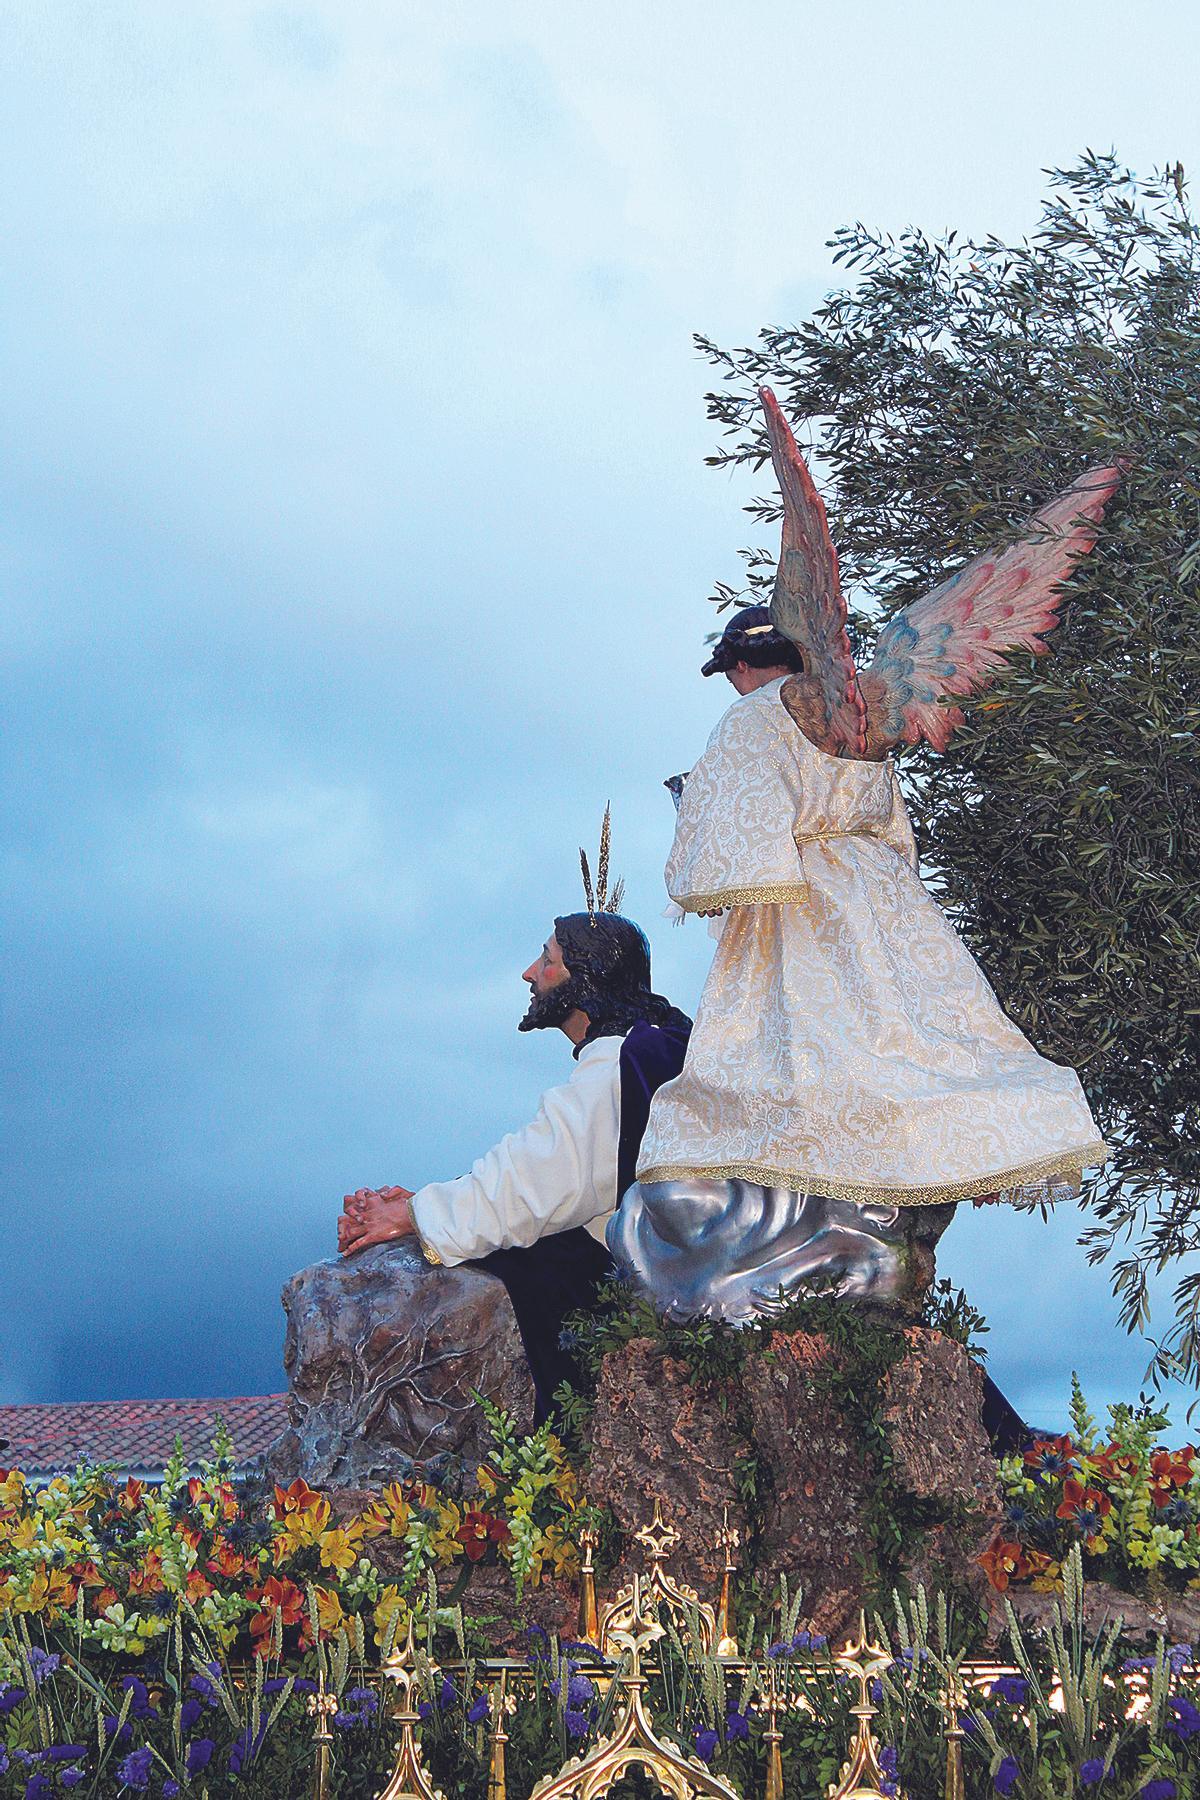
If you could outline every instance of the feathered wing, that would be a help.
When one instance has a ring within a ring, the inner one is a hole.
[[[826,714],[824,739],[831,753],[859,757],[866,749],[866,711],[846,630],[847,611],[841,587],[837,555],[829,534],[825,509],[788,424],[771,389],[759,390],[771,445],[772,460],[783,498],[782,544],[770,608],[773,624],[803,654],[805,673],[818,684]]]
[[[1047,648],[1042,636],[1057,624],[1063,584],[1076,560],[1092,548],[1101,519],[1123,471],[1118,464],[1089,472],[1036,513],[1025,536],[1003,553],[985,553],[892,619],[880,634],[873,660],[861,676],[872,742],[888,746],[925,740],[941,751],[965,716],[958,707],[938,704],[943,697],[964,696],[984,689],[1001,671],[1010,652],[1019,648],[1041,655]]]

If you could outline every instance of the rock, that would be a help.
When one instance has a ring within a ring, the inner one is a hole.
[[[589,1498],[611,1507],[626,1534],[648,1521],[656,1495],[685,1540],[668,1565],[707,1598],[714,1598],[722,1564],[715,1538],[726,1506],[746,1545],[748,1516],[737,1494],[736,1466],[750,1458],[758,1463],[760,1504],[752,1563],[769,1582],[783,1572],[803,1588],[805,1624],[836,1637],[854,1626],[879,1557],[870,1526],[870,1500],[878,1477],[872,1445],[866,1444],[820,1380],[835,1352],[818,1334],[774,1332],[766,1351],[748,1356],[739,1385],[724,1394],[700,1391],[684,1366],[651,1340],[635,1340],[611,1351],[602,1364],[584,1483]],[[892,1477],[929,1514],[929,1525],[906,1544],[901,1571],[931,1588],[952,1586],[984,1599],[985,1580],[975,1561],[1000,1511],[996,1466],[981,1422],[982,1376],[959,1345],[935,1331],[914,1326],[904,1330],[905,1352],[885,1377],[882,1398]],[[634,1546],[617,1575],[644,1565],[644,1554]]]
[[[661,1500],[664,1520],[681,1531],[683,1540],[669,1562],[670,1572],[697,1588],[701,1598],[711,1598],[724,1564],[716,1540],[726,1505],[731,1523],[746,1537],[745,1509],[736,1497],[734,1464],[746,1447],[718,1402],[695,1387],[684,1364],[666,1355],[650,1340],[635,1339],[604,1357],[590,1432],[590,1456],[583,1484],[589,1501],[610,1507],[627,1537],[652,1520],[655,1497]],[[632,1571],[646,1567],[644,1556],[636,1545],[608,1586],[611,1593]]]
[[[440,1457],[478,1461],[487,1439],[486,1423],[471,1394],[475,1389],[514,1414],[521,1432],[532,1425],[533,1392],[513,1312],[501,1280],[473,1266],[430,1267],[411,1241],[375,1247],[351,1258],[321,1261],[291,1278],[282,1293],[287,1322],[284,1362],[289,1381],[289,1428],[267,1452],[266,1469],[275,1480],[289,1481],[299,1474],[313,1485],[367,1488],[414,1475],[414,1463]]]
[[[1149,1651],[1156,1637],[1165,1637],[1168,1643],[1195,1644],[1200,1638],[1200,1601],[1195,1594],[1165,1593],[1153,1601],[1130,1594],[1105,1581],[1086,1579],[1083,1592],[1084,1626],[1093,1637],[1120,1616],[1125,1637],[1145,1643]],[[1046,1628],[1053,1619],[1055,1606],[1062,1611],[1062,1597],[1025,1588],[1012,1588],[1005,1596],[990,1590],[989,1642],[998,1643],[1008,1634],[1005,1599],[1010,1601],[1021,1628],[1032,1631]]]
[[[875,1548],[863,1516],[867,1490],[875,1475],[871,1459],[832,1403],[818,1393],[817,1373],[829,1365],[831,1351],[821,1335],[774,1333],[767,1356],[754,1357],[747,1366],[746,1381],[754,1450],[770,1472],[759,1552],[760,1567],[774,1573],[784,1572],[804,1590],[804,1618],[809,1628],[836,1637],[855,1623],[862,1596],[862,1569],[870,1563]]]

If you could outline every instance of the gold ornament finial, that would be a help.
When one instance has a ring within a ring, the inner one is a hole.
[[[884,1800],[883,1787],[884,1776],[880,1767],[878,1747],[870,1726],[877,1710],[870,1698],[871,1683],[890,1667],[893,1659],[885,1649],[869,1641],[863,1612],[857,1640],[852,1639],[834,1659],[837,1668],[852,1677],[859,1684],[859,1700],[850,1710],[857,1723],[849,1758],[842,1768],[840,1776],[827,1790],[828,1800]]]

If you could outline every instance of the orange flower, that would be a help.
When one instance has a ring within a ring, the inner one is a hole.
[[[257,1572],[257,1558],[248,1558],[237,1552],[222,1538],[218,1538],[206,1565],[211,1575],[226,1580],[234,1580]]]
[[[134,1514],[140,1507],[144,1490],[144,1484],[130,1476],[124,1487],[117,1496],[118,1505],[120,1510],[128,1514]]]
[[[309,1487],[303,1479],[298,1477],[286,1490],[276,1484],[274,1507],[275,1516],[280,1519],[299,1513],[325,1503],[322,1495]]]
[[[162,1572],[162,1563],[161,1554],[157,1551],[151,1551],[146,1555],[142,1568],[131,1571],[128,1581],[128,1591],[130,1595],[149,1596],[163,1591],[165,1587]]]
[[[1020,1545],[996,1537],[977,1560],[986,1573],[991,1585],[999,1592],[1005,1592],[1011,1580],[1021,1580],[1028,1571],[1028,1562]]]
[[[193,1604],[211,1595],[214,1591],[213,1585],[199,1569],[194,1569],[189,1572],[186,1580],[185,1589],[187,1597]]]
[[[305,1600],[302,1592],[292,1580],[270,1576],[262,1586],[248,1591],[247,1598],[261,1609],[251,1619],[250,1631],[255,1643],[256,1655],[269,1655],[271,1635],[276,1614],[285,1628],[299,1623],[305,1615]]]

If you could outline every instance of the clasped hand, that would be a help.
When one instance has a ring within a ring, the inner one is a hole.
[[[392,1186],[377,1190],[364,1188],[344,1196],[342,1216],[338,1219],[338,1248],[341,1255],[352,1254],[372,1246],[412,1234],[415,1230],[410,1204],[412,1192],[402,1187]]]

